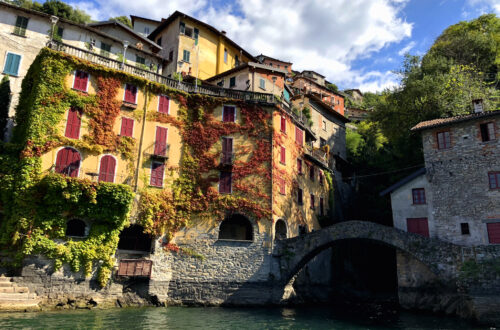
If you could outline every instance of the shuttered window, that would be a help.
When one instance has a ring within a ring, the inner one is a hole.
[[[6,61],[4,67],[3,73],[6,74],[13,76],[18,76],[20,63],[21,59],[21,56],[16,54],[11,53],[7,53]]]
[[[429,237],[428,220],[427,218],[408,218],[407,221],[407,231],[413,233],[421,235],[425,237]]]
[[[303,190],[300,188],[298,188],[297,193],[297,202],[299,205],[303,205]]]
[[[450,133],[449,131],[445,131],[443,132],[438,132],[437,135],[438,149],[446,149],[451,148],[451,138]]]
[[[20,36],[24,36],[26,35],[26,31],[29,19],[29,18],[21,16],[17,16],[14,32],[13,33]]]
[[[315,177],[315,170],[313,165],[310,165],[309,170],[309,177],[311,181],[314,181]]]
[[[111,47],[111,45],[109,44],[107,44],[101,41],[100,46],[101,44],[100,51],[100,55],[106,57],[110,57]]]
[[[86,92],[87,90],[88,81],[89,77],[89,74],[83,71],[78,70],[75,72],[75,76],[73,88],[74,89]]]
[[[137,87],[133,85],[129,84],[126,84],[125,86],[125,90],[124,101],[129,103],[136,104],[137,91]]]
[[[151,171],[150,185],[153,186],[158,187],[162,187],[163,185],[163,180],[165,164],[161,162],[154,162],[153,160],[152,164]]]
[[[286,118],[283,116],[281,116],[280,126],[281,132],[286,133]]]
[[[183,60],[184,62],[188,62],[189,64],[190,60],[190,51],[186,50],[183,50]]]
[[[231,106],[224,106],[223,109],[223,122],[235,122],[235,114],[236,110],[235,107]]]
[[[223,137],[222,140],[222,163],[225,164],[230,164],[232,163],[233,153],[233,138]]]
[[[302,174],[303,172],[302,161],[301,159],[297,159],[297,170],[298,174]]]
[[[295,140],[299,145],[303,145],[303,130],[298,127],[295,127]]]
[[[500,189],[500,172],[490,172],[488,173],[489,181],[489,185],[490,189]]]
[[[232,183],[231,172],[227,172],[223,171],[220,173],[219,192],[220,193],[231,193],[231,185]]]
[[[81,158],[79,153],[75,149],[67,147],[60,150],[57,154],[55,172],[61,174],[71,177],[77,177],[80,165]]]
[[[423,188],[415,188],[417,189],[412,189],[413,204],[426,204],[425,189]]]
[[[156,136],[155,143],[154,154],[160,156],[166,156],[167,148],[167,137],[168,129],[164,127],[157,127],[156,130]]]
[[[280,146],[280,163],[285,164],[286,164],[286,150],[284,146]]]
[[[487,223],[487,227],[489,242],[491,244],[500,244],[500,223]]]
[[[120,135],[125,136],[131,137],[133,136],[134,120],[135,119],[124,117],[122,117],[121,128]]]
[[[65,132],[65,136],[69,138],[76,139],[78,139],[80,134],[81,120],[81,111],[77,109],[73,108],[69,108]]]
[[[310,194],[310,207],[311,209],[315,209],[315,198],[314,194]]]
[[[116,162],[115,158],[109,155],[106,155],[101,158],[100,164],[99,175],[99,182],[114,182],[115,172],[116,166]]]
[[[169,98],[165,95],[159,95],[159,101],[158,108],[158,112],[162,113],[169,114],[169,102],[170,102]]]
[[[286,194],[286,190],[285,179],[283,177],[279,176],[277,178],[277,182],[279,186],[279,192],[280,194],[284,195]]]
[[[495,128],[493,121],[488,123],[480,124],[480,129],[481,137],[483,142],[492,141],[496,139]]]

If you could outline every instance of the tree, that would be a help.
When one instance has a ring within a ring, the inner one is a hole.
[[[11,97],[11,93],[9,77],[7,74],[2,79],[0,83],[0,139],[3,139],[8,122],[9,116],[9,109]]]
[[[326,86],[326,88],[334,92],[338,93],[338,86],[336,84],[332,83],[327,83]]]
[[[76,9],[69,5],[61,1],[57,0],[48,0],[41,4],[38,2],[30,0],[10,0],[6,1],[17,6],[24,8],[42,12],[48,14],[53,15],[78,23],[82,24],[91,22],[91,17],[84,10]]]
[[[108,19],[111,20],[117,21],[127,26],[132,29],[133,28],[132,23],[129,17],[127,16],[119,16],[115,17],[112,17]]]

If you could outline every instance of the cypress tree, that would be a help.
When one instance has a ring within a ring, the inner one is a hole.
[[[3,140],[9,117],[9,107],[11,98],[11,94],[10,83],[8,75],[7,75],[2,78],[0,85],[0,139]]]

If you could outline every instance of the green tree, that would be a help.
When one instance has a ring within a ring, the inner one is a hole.
[[[0,140],[3,139],[7,125],[9,117],[9,109],[11,97],[11,93],[9,77],[7,74],[2,79],[0,83]]]
[[[115,17],[112,17],[108,19],[111,20],[117,21],[127,26],[132,29],[132,23],[129,17],[127,16],[119,16]]]
[[[47,0],[42,4],[36,1],[28,0],[10,0],[6,1],[17,6],[24,8],[42,12],[48,14],[53,15],[78,23],[82,24],[91,22],[91,17],[84,10],[76,9],[69,5],[61,1],[57,0]]]
[[[336,84],[332,83],[328,83],[327,85],[326,83],[326,88],[334,92],[337,92],[338,94],[338,86]]]

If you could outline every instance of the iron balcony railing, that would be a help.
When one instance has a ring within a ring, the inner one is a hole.
[[[248,102],[271,104],[275,104],[276,100],[273,94],[243,91],[223,88],[209,85],[197,86],[195,84],[183,82],[163,76],[157,73],[132,65],[127,64],[96,53],[57,41],[50,41],[47,46],[54,50],[63,52],[69,55],[83,59],[95,64],[101,65],[115,70],[119,70],[134,75],[165,85],[171,88],[181,90],[190,93],[196,93],[241,100]]]
[[[169,158],[169,152],[170,146],[169,144],[163,145],[158,145],[154,143],[144,150],[144,154],[156,159],[164,160]]]
[[[119,174],[115,172],[108,173],[106,172],[101,172],[97,169],[93,169],[83,168],[78,165],[71,165],[63,167],[53,166],[50,168],[50,172],[61,174],[65,176],[83,179],[87,179],[93,182],[110,182],[124,184],[128,185],[132,185],[132,179],[130,175]]]
[[[328,156],[326,152],[324,150],[315,148],[313,146],[306,144],[304,150],[305,150],[305,154],[318,161],[325,166],[328,167]]]

